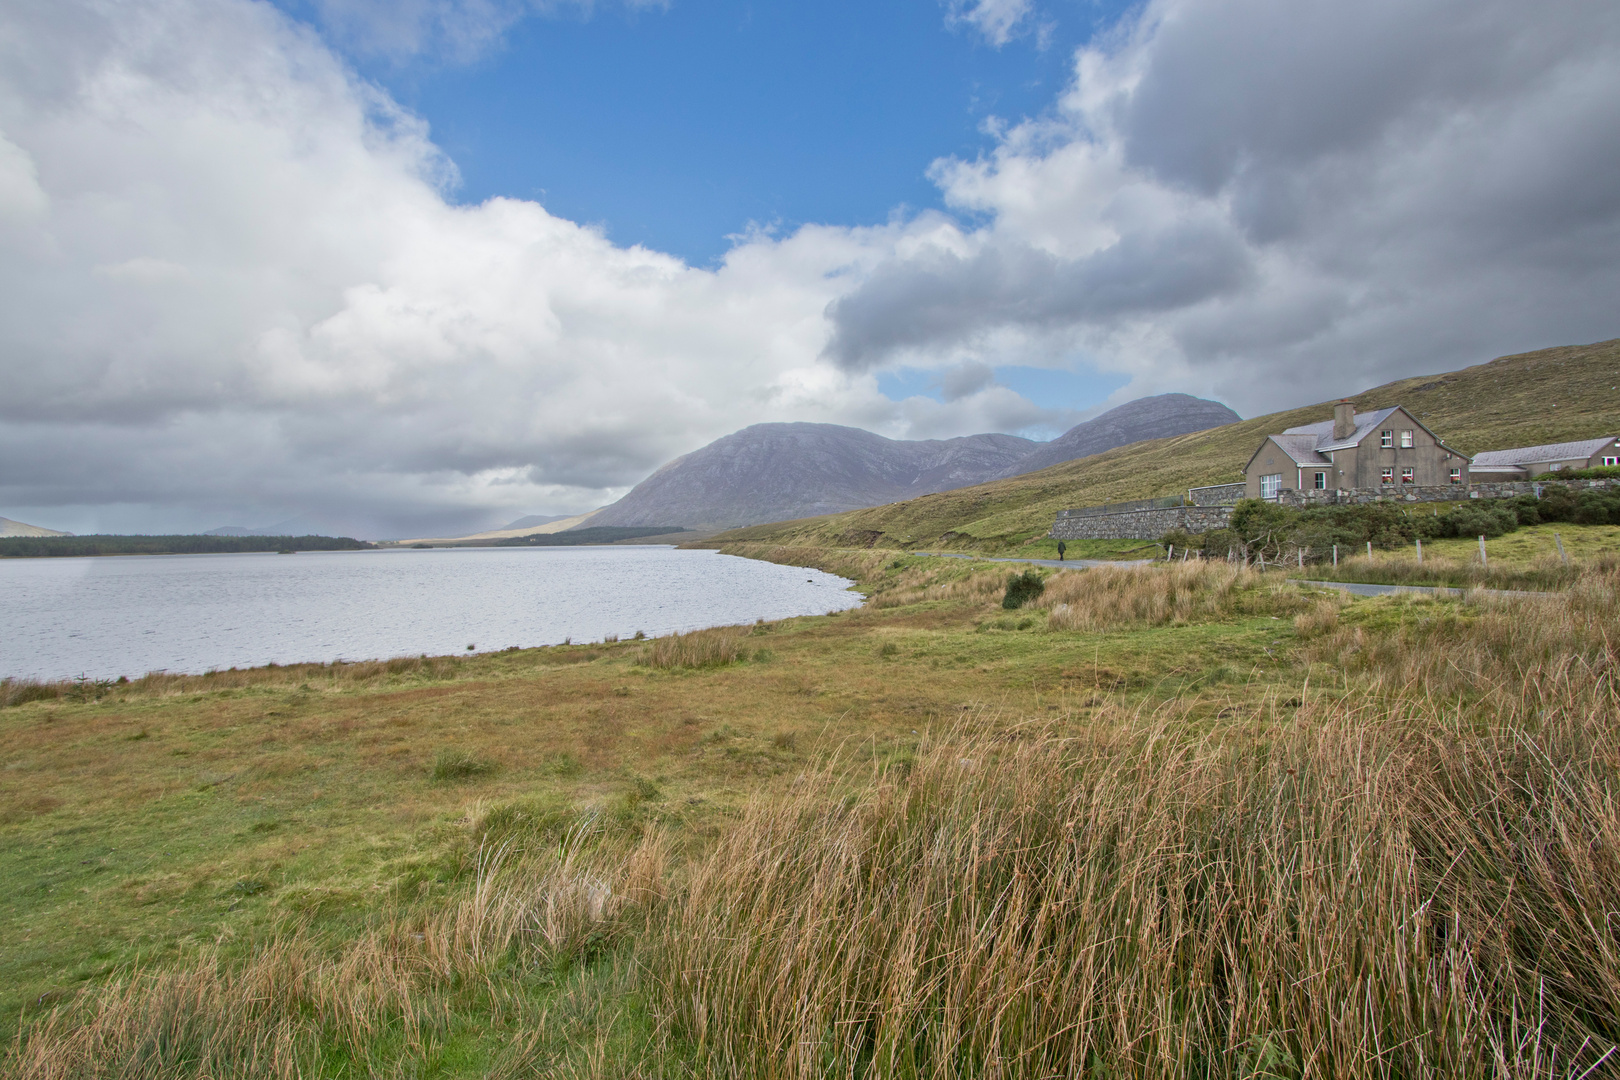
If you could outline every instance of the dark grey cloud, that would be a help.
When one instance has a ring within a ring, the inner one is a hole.
[[[1512,0],[1375,0],[1366,4],[1253,0],[1160,0],[1104,48],[1082,54],[1075,84],[1052,116],[1013,128],[992,156],[935,166],[948,200],[989,219],[985,227],[906,249],[829,307],[829,358],[854,371],[924,357],[992,362],[1000,350],[1049,355],[1079,350],[1138,377],[1134,388],[1216,393],[1246,412],[1513,351],[1620,335],[1620,119],[1620,4],[1562,0],[1530,7]]]

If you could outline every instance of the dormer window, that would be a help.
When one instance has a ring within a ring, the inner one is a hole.
[[[1380,432],[1381,448],[1394,448],[1394,430],[1385,430]]]
[[[1415,435],[1414,430],[1402,430],[1400,437],[1400,446],[1403,448],[1413,448]]]

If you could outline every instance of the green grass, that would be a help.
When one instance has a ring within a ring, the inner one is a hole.
[[[1241,481],[1244,464],[1266,435],[1331,416],[1332,403],[1320,403],[1174,438],[1147,441],[1022,476],[869,509],[735,530],[702,542],[703,547],[745,542],[827,547],[940,548],[991,554],[1021,554],[1024,541],[1046,533],[1062,509],[1184,493],[1190,487]],[[1366,390],[1354,398],[1360,411],[1402,405],[1463,453],[1604,436],[1620,431],[1620,396],[1612,375],[1620,358],[1620,339],[1591,345],[1563,347],[1508,357],[1447,374],[1414,377]],[[1557,410],[1545,408],[1548,400],[1559,401]]]

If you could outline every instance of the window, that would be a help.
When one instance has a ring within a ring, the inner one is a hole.
[[[1326,489],[1327,473],[1319,471],[1314,473],[1314,488],[1318,490]]]
[[[1383,468],[1381,475],[1381,483],[1387,485],[1393,483],[1393,468]]]
[[[1449,475],[1449,483],[1454,484],[1461,484],[1461,468],[1451,468]]]
[[[1276,499],[1280,493],[1282,477],[1280,473],[1260,476],[1260,489],[1261,497],[1265,499]]]
[[[1415,483],[1414,468],[1409,467],[1401,469],[1401,482],[1404,484],[1411,484]]]
[[[1620,465],[1620,457],[1608,456],[1603,457],[1603,466],[1609,466]]]
[[[1413,448],[1415,444],[1415,434],[1413,430],[1402,430],[1400,437],[1400,446],[1403,448]]]
[[[1385,430],[1380,432],[1381,448],[1393,448],[1394,444],[1394,430]]]

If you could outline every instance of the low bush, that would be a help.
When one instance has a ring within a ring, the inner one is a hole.
[[[1042,576],[1034,570],[1027,570],[1022,573],[1011,575],[1008,579],[1004,596],[1001,605],[1004,609],[1015,610],[1039,598],[1044,591],[1045,585]]]

